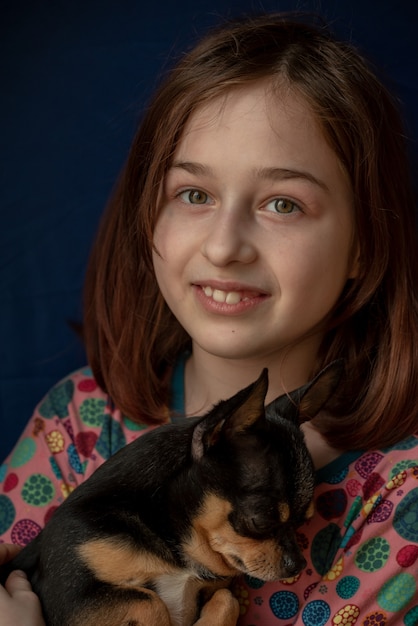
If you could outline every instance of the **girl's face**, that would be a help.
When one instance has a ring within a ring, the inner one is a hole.
[[[264,83],[233,90],[200,109],[190,118],[164,183],[160,212],[155,231],[154,269],[162,294],[173,313],[192,339],[194,350],[229,359],[256,359],[269,363],[283,354],[283,349],[312,331],[317,331],[315,349],[321,336],[323,323],[339,296],[348,278],[354,277],[356,270],[352,257],[354,234],[351,190],[347,179],[334,153],[327,143],[307,104],[291,90],[284,88],[280,100]]]

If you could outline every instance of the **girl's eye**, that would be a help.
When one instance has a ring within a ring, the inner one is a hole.
[[[298,205],[290,200],[285,198],[276,198],[267,204],[267,210],[275,212],[281,214],[289,214],[300,210]]]
[[[209,198],[208,194],[198,189],[189,189],[179,194],[179,196],[184,202],[192,204],[204,204],[208,202]]]

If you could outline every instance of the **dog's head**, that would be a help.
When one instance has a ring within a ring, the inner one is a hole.
[[[229,400],[221,403],[197,423],[193,433],[192,450],[194,480],[206,485],[201,505],[193,518],[191,534],[184,542],[183,548],[187,558],[202,565],[214,574],[228,576],[241,572],[266,581],[296,576],[306,564],[297,539],[296,529],[313,515],[314,468],[299,423],[315,416],[333,392],[340,378],[342,366],[340,362],[334,362],[320,372],[313,381],[289,394],[281,396],[265,408],[264,403],[268,385],[267,369],[263,371],[258,380]]]

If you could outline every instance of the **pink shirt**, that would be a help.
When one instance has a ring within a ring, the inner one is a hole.
[[[237,579],[234,589],[241,606],[240,626],[350,626],[418,626],[418,437],[412,436],[389,449],[348,453],[319,471],[315,496],[316,512],[314,518],[300,528],[299,537],[308,563],[306,569],[294,579],[270,583],[244,578]],[[75,487],[91,475],[110,455],[145,432],[147,428],[124,418],[98,386],[88,368],[76,372],[55,386],[37,408],[15,448],[0,469],[0,541],[26,544],[40,531],[54,510]]]

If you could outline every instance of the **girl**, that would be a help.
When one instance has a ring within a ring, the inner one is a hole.
[[[418,412],[416,405],[418,379],[418,269],[413,200],[400,120],[390,96],[357,53],[348,45],[334,41],[326,31],[280,15],[268,15],[227,25],[209,35],[175,67],[150,104],[97,238],[87,275],[84,334],[91,368],[76,372],[56,386],[40,404],[21,439],[3,467],[0,523],[3,541],[24,544],[36,535],[65,496],[117,449],[176,414],[197,415],[256,379],[262,368],[269,367],[270,386],[267,401],[306,382],[324,365],[341,356],[345,362],[344,378],[325,410],[303,429],[317,469],[316,515],[299,530],[308,567],[293,579],[264,584],[251,578],[240,578],[233,590],[241,605],[239,625],[418,624]],[[12,593],[3,591],[0,602],[13,602]]]

